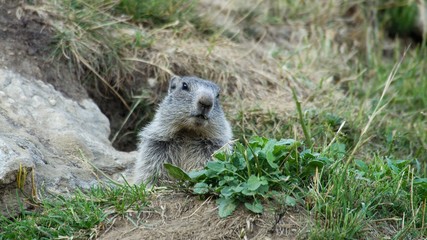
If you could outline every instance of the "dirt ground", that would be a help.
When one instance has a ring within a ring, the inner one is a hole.
[[[99,237],[99,239],[111,240],[116,239],[215,239],[296,239],[298,234],[305,227],[301,225],[306,217],[304,209],[294,208],[289,208],[284,211],[282,215],[267,210],[265,214],[259,215],[251,214],[242,207],[238,208],[232,216],[222,219],[218,215],[218,210],[214,200],[210,198],[203,200],[185,193],[167,192],[155,194],[151,202],[150,208],[140,216],[133,217],[131,221],[123,219],[115,219],[112,224]]]
[[[288,209],[280,216],[275,213],[267,211],[262,215],[255,215],[250,213],[242,208],[238,209],[233,216],[223,219],[219,218],[216,205],[213,199],[200,200],[195,196],[182,193],[162,192],[154,195],[149,209],[140,216],[134,216],[128,219],[116,218],[101,231],[98,239],[236,239],[240,238],[247,239],[295,239],[297,235],[304,227],[300,225],[307,216],[304,209],[292,208]],[[66,96],[78,101],[89,96],[85,87],[77,79],[76,72],[64,62],[53,61],[49,47],[53,38],[53,33],[44,23],[42,16],[25,8],[24,4],[14,0],[0,0],[0,67],[13,70],[25,76],[45,81],[51,84]],[[112,105],[108,102],[100,103],[105,106]],[[120,112],[124,109],[115,109]]]
[[[65,96],[78,100],[83,98],[87,98],[87,93],[78,81],[76,80],[74,71],[68,67],[63,63],[57,63],[53,64],[50,60],[50,54],[49,45],[52,40],[52,31],[44,25],[43,20],[35,12],[25,11],[23,6],[20,1],[8,0],[0,0],[0,67],[10,69],[25,76],[45,81],[51,84],[58,90],[62,92]]]

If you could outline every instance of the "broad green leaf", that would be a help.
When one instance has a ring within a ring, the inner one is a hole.
[[[237,206],[234,201],[234,199],[226,198],[222,197],[217,200],[217,204],[219,205],[219,216],[222,218],[224,218],[232,214],[236,208]]]
[[[226,162],[225,167],[228,171],[235,172],[238,170],[235,166],[229,163],[227,163]]]
[[[288,152],[294,149],[295,149],[301,145],[301,143],[295,140],[291,139],[282,139],[276,143],[274,147],[273,153],[276,155],[280,155],[279,154],[284,152]]]
[[[290,178],[290,176],[286,176],[281,173],[277,172],[279,173],[272,175],[272,178],[268,179],[268,182],[271,183],[278,183],[282,185],[283,183],[288,181]]]
[[[234,191],[232,187],[226,186],[228,187],[224,187],[221,191],[221,195],[226,198],[229,198],[232,194],[233,196]]]
[[[257,136],[253,136],[249,141],[249,145],[253,148],[262,147],[266,144],[265,143],[269,141],[268,139],[261,137]]]
[[[324,164],[322,161],[315,160],[311,160],[303,170],[303,175],[306,176],[311,176],[315,174],[316,168],[319,170],[321,170],[323,168]]]
[[[275,139],[269,139],[266,143],[263,149],[262,150],[266,152],[272,152],[273,154],[274,147],[277,142]]]
[[[285,204],[289,206],[295,206],[296,204],[296,199],[290,196],[286,196],[285,199]]]
[[[334,163],[332,162],[334,161],[329,158],[325,156],[318,155],[316,158],[316,160],[323,162],[324,165],[328,165]]]
[[[167,171],[169,175],[170,176],[175,179],[184,181],[189,180],[191,180],[190,176],[180,168],[174,165],[168,163],[164,163],[164,166]]]
[[[308,161],[315,158],[316,157],[312,154],[310,149],[307,149],[303,151],[300,154],[301,158],[305,160],[306,161]]]
[[[240,142],[236,143],[234,148],[237,153],[241,153],[242,154],[244,153],[246,148],[240,143],[238,143]]]
[[[246,161],[242,158],[244,157],[240,157],[236,155],[233,155],[231,158],[231,159],[230,163],[235,167],[236,167],[237,170],[242,170],[246,168]]]
[[[240,186],[242,187],[242,191],[240,192],[244,195],[249,196],[253,196],[257,193],[256,192],[248,189],[248,184],[249,183],[245,182]]]
[[[260,151],[257,153],[258,159],[260,162],[264,162],[267,158],[266,155],[266,151],[265,153],[262,149],[262,151]]]
[[[200,170],[193,170],[188,173],[189,177],[194,180],[194,179],[198,179],[202,177],[202,176],[206,176],[206,170],[204,169]]]
[[[364,161],[360,160],[355,160],[355,163],[358,168],[366,172],[367,170],[368,172],[368,166]]]
[[[243,183],[242,185],[242,189],[241,193],[244,195],[249,196],[254,196],[258,194],[259,195],[264,195],[269,189],[268,183],[264,185],[262,181],[258,180],[258,183],[255,183],[255,185],[254,184],[250,190],[249,188],[249,184],[247,183]],[[254,186],[259,186],[256,189],[252,190]]]
[[[415,178],[413,182],[415,187],[417,187],[418,191],[417,195],[424,199],[427,198],[427,178]]]
[[[410,164],[412,160],[394,160],[387,158],[387,164],[392,171],[396,173],[399,173],[406,168]]]
[[[223,178],[218,182],[218,186],[222,186],[227,185],[229,186],[239,184],[239,183],[234,176],[223,176]]]
[[[215,161],[209,161],[207,164],[207,168],[218,173],[220,173],[224,171],[225,169],[226,171],[225,164],[223,162]]]
[[[269,189],[269,187],[267,183],[266,185],[262,185],[257,189],[256,193],[260,195],[263,195],[267,193]]]
[[[252,203],[245,202],[244,204],[246,208],[255,213],[259,213],[258,214],[263,212],[263,207],[261,203],[255,202],[251,204]]]
[[[270,139],[265,145],[263,149],[262,148],[262,152],[265,156],[269,165],[274,169],[278,168],[278,165],[274,162],[276,162],[276,157],[273,152],[274,151],[274,147],[277,141],[274,139]],[[260,154],[258,155],[261,155],[261,151]]]
[[[426,187],[427,189],[427,178],[415,178],[413,182],[415,186],[416,185],[421,185]]]
[[[291,146],[300,146],[301,144],[300,142],[293,139],[280,139],[277,143],[277,144]]]
[[[345,156],[346,152],[346,145],[342,143],[335,143],[331,145],[330,150],[331,154],[336,157],[336,160],[340,160],[341,159]]]
[[[266,153],[266,157],[268,164],[269,162],[270,167],[274,168],[274,169],[278,168],[278,166],[275,162],[276,158],[273,153],[273,151],[267,151]]]
[[[268,185],[268,181],[266,177],[267,176],[262,176],[259,178],[260,180],[261,185]]]
[[[251,191],[255,191],[256,190],[260,187],[262,183],[260,179],[257,176],[253,175],[252,175],[248,178],[247,183],[247,189]]]
[[[257,192],[248,190],[247,188],[244,188],[241,193],[246,196],[253,196],[257,194]]]
[[[193,188],[193,192],[196,194],[207,194],[209,191],[209,185],[203,182],[198,182],[200,183],[195,184]]]
[[[233,187],[233,191],[237,193],[240,193],[244,188],[240,185]]]
[[[226,153],[223,151],[218,151],[220,152],[216,152],[213,157],[218,160],[222,161],[226,161],[227,157]]]

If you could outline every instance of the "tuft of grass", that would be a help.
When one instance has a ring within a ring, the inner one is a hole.
[[[424,131],[419,130],[427,128],[427,117],[425,113],[427,109],[427,99],[425,93],[427,90],[426,79],[426,71],[427,65],[423,59],[426,57],[426,49],[420,46],[407,52],[405,59],[401,64],[399,71],[396,73],[395,78],[389,87],[389,94],[385,95],[383,101],[387,103],[387,110],[383,111],[373,123],[376,127],[371,129],[368,135],[373,138],[379,148],[376,151],[401,158],[417,158],[424,163],[427,161],[427,136]],[[362,81],[352,83],[353,105],[358,104],[375,105],[381,100],[377,97],[382,88],[387,85],[386,79],[387,73],[393,66],[393,60],[397,61],[400,55],[403,50],[403,46],[397,45],[393,51],[393,55],[392,59],[383,60],[382,52],[376,51],[372,53],[366,64],[367,71],[362,76]],[[368,114],[373,109],[365,108],[361,114]]]
[[[72,196],[64,196],[58,195],[46,197],[41,202],[33,202],[34,210],[22,210],[18,216],[0,216],[0,239],[55,239],[60,238],[95,239],[101,231],[107,227],[116,217],[121,216],[131,219],[135,212],[140,211],[149,204],[147,198],[148,194],[145,190],[145,186],[131,186],[128,183],[114,187],[106,185],[93,187],[87,191],[75,191]]]
[[[417,29],[417,21],[420,13],[417,5],[416,1],[397,1],[383,0],[378,2],[379,16],[379,20],[383,27],[393,35],[406,36],[413,34],[417,31],[422,31]]]
[[[135,66],[124,59],[133,53],[132,51],[149,46],[151,41],[147,34],[143,30],[138,30],[127,23],[127,18],[114,16],[112,13],[117,6],[116,1],[93,0],[89,1],[75,0],[65,0],[52,6],[57,9],[51,12],[63,21],[59,24],[53,24],[55,31],[55,35],[53,39],[53,49],[52,53],[54,58],[68,60],[72,66],[76,66],[77,76],[79,76],[80,80],[99,89],[97,82],[101,80],[102,86],[110,91],[129,109],[126,99],[119,93],[118,89],[122,88],[125,82],[133,78],[131,75],[135,70]]]
[[[415,173],[420,170],[416,160],[397,160],[374,155],[369,164],[361,160],[357,160],[348,167],[344,167],[342,162],[329,169],[324,169],[314,178],[314,182],[308,193],[306,204],[313,216],[314,223],[306,234],[308,239],[320,239],[324,238],[333,239],[358,239],[373,236],[377,238],[386,238],[405,233],[406,239],[416,239],[426,235],[425,220],[426,222],[425,207],[426,196],[424,190],[426,178],[421,178]],[[385,232],[382,227],[389,228]]]
[[[191,19],[194,14],[194,10],[195,0],[147,0],[143,1],[135,0],[120,0],[119,4],[115,7],[117,12],[126,14],[131,16],[132,20],[139,22],[148,22],[152,25],[156,25],[169,23],[177,21],[185,21]]]

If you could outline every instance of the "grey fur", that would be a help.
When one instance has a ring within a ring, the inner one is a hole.
[[[225,145],[229,144],[232,137],[232,133],[230,125],[225,117],[218,98],[220,90],[217,85],[209,81],[194,77],[174,77],[170,80],[168,94],[160,104],[152,122],[145,127],[139,134],[140,141],[139,146],[139,155],[136,163],[134,177],[134,182],[138,183],[151,181],[158,178],[168,178],[163,168],[163,163],[170,163],[180,167],[185,170],[200,168],[209,160],[213,152]]]

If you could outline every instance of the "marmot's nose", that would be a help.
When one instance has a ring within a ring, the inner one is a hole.
[[[198,102],[199,106],[202,110],[206,110],[209,111],[212,107],[213,103],[213,99],[209,96],[203,96],[199,98]]]

